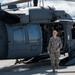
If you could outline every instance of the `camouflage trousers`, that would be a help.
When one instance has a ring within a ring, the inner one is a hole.
[[[60,61],[59,59],[60,55],[60,51],[52,51],[50,52],[51,64],[53,66],[58,66]]]

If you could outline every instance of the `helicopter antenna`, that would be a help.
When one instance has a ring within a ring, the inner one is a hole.
[[[37,6],[38,2],[38,0],[33,0],[34,7],[35,6]]]

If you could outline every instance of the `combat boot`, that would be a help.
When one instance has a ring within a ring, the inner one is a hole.
[[[55,73],[55,66],[52,66],[53,70],[53,73]]]
[[[54,66],[57,68],[55,69],[59,69],[59,65]]]

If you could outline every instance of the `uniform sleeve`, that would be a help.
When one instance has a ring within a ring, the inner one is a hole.
[[[59,40],[59,47],[61,50],[62,46],[61,37]]]
[[[50,51],[51,45],[51,39],[50,37],[49,43],[47,49],[49,51]]]

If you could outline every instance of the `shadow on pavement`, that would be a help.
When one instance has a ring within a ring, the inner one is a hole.
[[[19,65],[14,65],[7,67],[3,67],[5,68],[0,69],[0,74],[1,75],[1,73],[5,73],[5,74],[2,75],[6,75],[6,73],[7,72],[13,73],[10,75],[14,75],[12,74],[16,75],[16,73],[20,75],[21,74],[28,75],[32,75],[39,74],[37,75],[43,74],[48,75],[52,74],[53,75],[57,75],[57,73],[75,73],[75,71],[65,71],[61,72],[63,71],[58,71],[54,73],[52,73],[52,69],[50,64],[50,60],[45,60],[47,61],[44,61],[36,63],[23,64]],[[60,66],[60,69],[58,70],[66,69],[68,67],[66,66]]]

